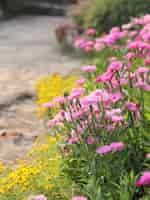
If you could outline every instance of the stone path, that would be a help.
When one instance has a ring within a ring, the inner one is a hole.
[[[0,159],[4,159],[6,161],[11,161],[20,156],[24,152],[31,147],[33,141],[37,135],[43,134],[43,123],[36,117],[35,92],[35,87],[34,89],[35,80],[41,76],[51,74],[55,72],[59,72],[65,74],[74,68],[79,67],[79,61],[68,56],[62,53],[57,44],[54,33],[55,27],[60,24],[68,22],[68,19],[61,17],[31,16],[21,16],[21,17],[0,23],[0,95],[1,93],[0,102]]]

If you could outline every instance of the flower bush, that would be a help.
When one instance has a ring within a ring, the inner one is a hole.
[[[122,29],[115,27],[111,30],[109,34],[99,37],[95,37],[95,31],[85,31],[85,38],[78,38],[75,42],[75,46],[88,54],[94,55],[97,61],[101,57],[101,61],[93,65],[84,66],[81,68],[84,78],[77,81],[81,86],[72,90],[70,94],[66,94],[61,97],[61,101],[53,100],[49,109],[50,111],[55,103],[59,103],[59,112],[54,118],[50,118],[47,124],[49,128],[55,128],[60,131],[65,132],[66,138],[64,145],[68,153],[64,163],[63,171],[78,186],[73,193],[73,199],[104,200],[102,199],[129,200],[140,199],[145,200],[149,199],[150,191],[149,187],[150,185],[150,159],[149,161],[150,143],[149,131],[150,129],[150,112],[149,108],[150,90],[150,46],[149,42],[150,38],[150,14],[143,17],[134,19],[128,24],[122,26]],[[103,61],[103,67],[99,66]],[[103,60],[100,54],[103,54]]]

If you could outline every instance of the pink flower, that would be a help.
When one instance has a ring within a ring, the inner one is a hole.
[[[55,105],[51,102],[46,102],[48,103],[44,103],[43,106],[43,107],[47,108],[51,108]]]
[[[96,104],[100,101],[100,97],[93,94],[88,95],[90,96],[85,96],[81,101],[83,107],[88,107],[90,105]]]
[[[82,135],[84,133],[85,129],[80,127],[78,128],[78,132]]]
[[[150,65],[150,58],[148,57],[145,61],[145,65]]]
[[[120,122],[124,121],[124,117],[123,116],[119,116],[113,115],[112,118],[112,122],[117,123],[122,123]]]
[[[96,30],[94,28],[90,28],[86,31],[86,35],[91,36],[95,35],[96,34]]]
[[[94,144],[95,142],[95,138],[92,136],[88,136],[87,140],[87,144],[90,145]]]
[[[113,71],[117,71],[121,70],[123,66],[122,62],[118,61],[113,61],[115,62],[112,62],[108,68],[108,70]]]
[[[112,151],[110,145],[107,145],[97,148],[96,152],[101,155],[104,155],[111,152]]]
[[[128,83],[128,79],[123,77],[121,77],[119,81],[120,81],[120,85],[126,85]]]
[[[121,39],[124,35],[124,33],[120,31],[118,27],[116,27],[112,29],[109,34],[105,37],[105,41],[108,46],[110,46],[114,45],[117,40]]]
[[[96,70],[96,66],[94,65],[90,65],[86,66],[84,66],[80,69],[84,72],[95,72]]]
[[[76,120],[81,118],[83,114],[82,110],[78,110],[80,111],[77,111],[73,113],[72,112],[72,117],[75,121]]]
[[[84,88],[76,88],[74,89],[73,89],[70,96],[69,97],[70,100],[73,100],[74,98],[78,98],[84,94],[85,90]]]
[[[146,91],[150,91],[150,85],[147,85],[149,84],[144,81],[140,80],[135,84],[135,87],[137,87]]]
[[[134,59],[135,55],[133,52],[128,52],[124,57],[129,61],[132,61],[130,60]]]
[[[133,41],[129,43],[127,47],[130,51],[130,49],[135,49],[140,50],[140,51],[145,49],[146,50],[150,50],[150,45],[148,43],[140,41]]]
[[[127,109],[131,111],[131,112],[135,112],[139,109],[138,108],[137,104],[136,104],[132,102],[127,102],[126,105]]]
[[[126,66],[128,70],[131,69],[132,65],[133,64],[129,62],[128,64],[127,62],[127,66]]]
[[[139,75],[146,74],[150,71],[149,68],[145,67],[139,67],[136,71],[137,74]]]
[[[57,125],[60,125],[63,121],[62,111],[60,111],[55,117],[47,122],[48,129],[49,128],[51,128]]]
[[[105,73],[96,77],[96,82],[99,83],[105,83],[109,81],[111,81],[111,80],[113,76],[113,74],[111,73],[105,72]]]
[[[94,47],[96,51],[100,51],[104,49],[105,47],[104,43],[98,42],[97,41]]]
[[[120,142],[114,142],[109,145],[107,145],[97,148],[96,152],[101,155],[104,155],[108,153],[113,152],[122,151],[124,148],[124,143]]]
[[[75,197],[74,197],[70,200],[88,200],[87,197],[81,196],[77,196]]]
[[[112,103],[116,103],[117,102],[123,98],[122,94],[120,92],[116,92],[112,94],[111,95],[111,99]]]
[[[111,151],[115,152],[120,151],[122,151],[124,147],[124,143],[122,142],[114,142],[110,144],[111,150]]]
[[[146,158],[150,159],[150,153],[148,153],[147,155],[146,153]]]
[[[110,32],[112,33],[117,32],[121,31],[120,30],[120,27],[113,27]]]
[[[37,200],[47,200],[47,198],[43,195],[38,195],[37,197],[36,195],[34,199]]]
[[[110,118],[111,117],[115,115],[117,115],[121,114],[121,109],[119,108],[115,108],[117,109],[107,110],[106,111],[106,117]]]
[[[136,120],[140,120],[141,117],[139,107],[138,105],[132,102],[127,102],[126,105],[126,107],[129,111],[134,112]]]
[[[83,48],[83,46],[84,46],[86,42],[84,38],[77,38],[74,43],[74,46],[77,48]]]
[[[65,98],[60,96],[61,97],[56,97],[53,101],[55,105],[55,103],[64,104],[65,102]]]
[[[150,171],[145,171],[147,172],[144,172],[142,176],[136,181],[136,186],[138,187],[145,186],[150,184]]]
[[[144,16],[143,17],[143,24],[147,24],[150,23],[150,15],[148,14]]]
[[[79,138],[75,136],[73,136],[69,138],[68,141],[69,144],[75,144],[79,142]]]
[[[77,80],[77,84],[81,86],[85,83],[85,79],[84,78],[80,78],[82,79]]]
[[[38,196],[29,197],[28,200],[47,200],[47,198],[43,195],[36,195]]]

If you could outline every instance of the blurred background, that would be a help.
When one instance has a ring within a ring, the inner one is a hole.
[[[76,0],[0,0],[0,18],[7,18],[14,15],[21,13],[33,13],[40,14],[59,15],[64,15],[65,8],[63,7],[71,3],[76,3]]]

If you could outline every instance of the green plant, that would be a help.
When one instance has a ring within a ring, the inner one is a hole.
[[[87,1],[87,3],[86,4],[81,2],[82,3],[78,5],[77,11],[73,13],[73,17],[75,20],[77,24],[82,25],[87,28],[88,27],[92,27],[96,28],[98,32],[102,33],[104,32],[108,32],[108,30],[114,26],[119,26],[123,24],[124,23],[128,22],[131,17],[139,16],[139,15],[147,13],[150,11],[150,0],[140,1],[142,0],[95,0],[93,1]]]

